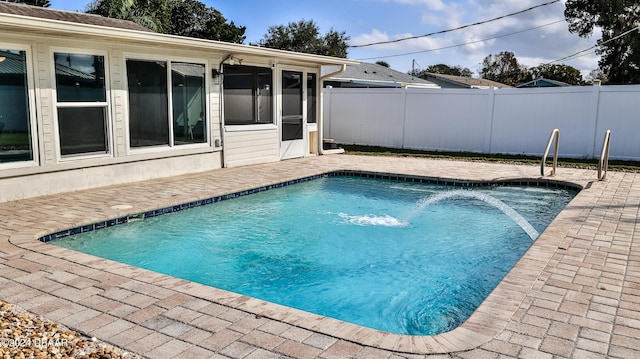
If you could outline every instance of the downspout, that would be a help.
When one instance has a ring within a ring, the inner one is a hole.
[[[224,124],[223,97],[224,75],[222,65],[233,55],[229,54],[219,63],[217,71],[217,76],[216,80],[218,81],[219,89],[219,102],[218,106],[219,112],[219,123],[220,141],[219,145],[221,155],[222,167],[226,169],[226,161],[224,147]],[[214,147],[216,147],[214,138]]]
[[[320,155],[324,155],[323,135],[324,119],[324,102],[323,87],[324,89],[323,83],[325,79],[344,73],[346,71],[347,65],[343,63],[341,69],[323,76],[319,78],[320,92],[319,100],[320,104],[319,124],[318,129],[318,152]]]

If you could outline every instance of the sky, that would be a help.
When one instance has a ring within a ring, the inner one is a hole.
[[[199,0],[208,6],[216,8],[226,19],[246,28],[246,44],[258,42],[265,34],[270,26],[283,25],[301,20],[313,20],[323,34],[332,29],[350,36],[349,45],[360,45],[426,34],[496,18],[549,2],[550,0],[340,0],[305,1],[280,0],[275,1],[237,0],[217,1]],[[386,61],[393,69],[404,72],[423,69],[431,65],[442,64],[467,67],[477,78],[485,56],[505,51],[513,52],[519,63],[528,67],[532,67],[557,60],[592,47],[601,34],[597,31],[589,38],[581,38],[569,32],[567,23],[564,19],[564,0],[519,14],[483,24],[441,34],[404,41],[365,47],[349,48],[348,58],[367,62]],[[558,62],[580,69],[584,77],[597,67],[598,57],[593,50],[582,56]],[[50,0],[51,8],[62,10],[83,11],[90,0]]]

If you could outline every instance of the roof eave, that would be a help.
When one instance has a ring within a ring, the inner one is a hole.
[[[354,78],[332,77],[330,79],[331,81],[349,83],[367,84],[390,85],[397,85],[394,87],[401,87],[402,82],[393,81],[371,80]]]
[[[309,62],[324,65],[358,64],[358,61],[340,58],[295,52],[210,40],[192,38],[144,31],[125,29],[55,20],[29,17],[20,15],[0,13],[0,30],[17,31],[38,34],[61,35],[72,35],[76,37],[95,39],[109,39],[129,42],[165,45],[169,42],[173,45],[198,49],[210,49],[237,55],[276,57],[293,61]]]
[[[445,83],[449,83],[449,84],[467,88],[471,88],[471,85],[469,84],[453,80],[448,78],[437,76],[431,76],[435,79],[441,81]]]

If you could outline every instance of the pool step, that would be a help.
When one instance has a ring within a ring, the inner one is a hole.
[[[323,149],[326,150],[332,150],[339,149],[338,145],[335,141],[334,139],[323,139]]]

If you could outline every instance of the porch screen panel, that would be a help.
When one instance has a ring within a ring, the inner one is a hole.
[[[230,125],[273,124],[273,105],[272,88],[273,82],[271,69],[258,67],[237,65],[235,66],[228,65],[224,67],[223,95],[224,99],[224,112],[225,124]]]
[[[271,70],[263,70],[259,70],[256,76],[258,81],[256,92],[256,112],[257,114],[256,123],[273,123],[272,94],[272,75]]]
[[[0,163],[30,161],[34,159],[33,154],[29,105],[26,57],[26,52],[0,48]]]
[[[162,61],[148,61],[127,59],[127,73],[129,96],[129,127],[130,147],[169,146],[169,125],[167,71],[167,63]]]
[[[282,140],[285,141],[303,139],[303,121],[302,80],[303,72],[283,71],[282,74]]]
[[[86,154],[105,154],[109,152],[109,147],[107,123],[107,108],[104,57],[95,55],[64,53],[54,53],[56,88],[57,113],[60,153],[63,157],[66,156]]]
[[[317,97],[316,92],[316,74],[312,73],[308,73],[307,76],[307,123],[317,123],[316,116],[316,101]]]

